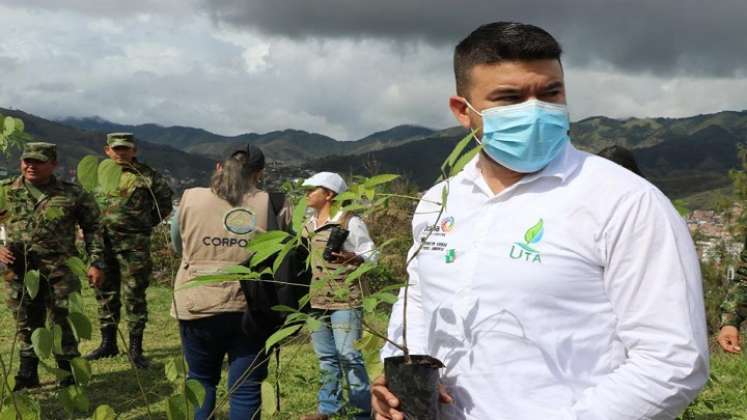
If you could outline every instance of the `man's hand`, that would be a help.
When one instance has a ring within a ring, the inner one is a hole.
[[[363,263],[363,258],[352,252],[346,251],[342,251],[338,252],[333,252],[332,255],[336,258],[334,262],[340,264],[348,264],[359,265]]]
[[[375,420],[404,420],[404,414],[396,409],[399,405],[399,401],[388,389],[386,385],[386,380],[384,375],[381,375],[375,379],[371,386],[372,400],[372,408],[375,414]]]
[[[736,353],[741,353],[739,331],[736,327],[727,325],[721,328],[717,340],[720,345],[725,352]]]
[[[102,286],[103,282],[103,272],[99,268],[91,266],[88,270],[87,275],[90,286],[98,289]]]
[[[372,384],[371,390],[372,394],[372,408],[375,414],[375,420],[404,420],[404,414],[400,411],[396,409],[399,407],[399,401],[396,396],[389,391],[386,384],[386,380],[384,375],[380,375]],[[445,387],[440,383],[438,386],[439,397],[439,401],[444,404],[451,404],[454,400],[446,391]]]
[[[4,246],[0,247],[0,262],[5,264],[8,265],[13,264],[15,260],[15,258],[13,254],[10,250],[10,249]]]

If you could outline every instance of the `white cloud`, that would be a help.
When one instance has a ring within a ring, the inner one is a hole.
[[[455,124],[446,103],[453,91],[451,48],[422,41],[402,42],[369,38],[313,38],[293,39],[225,26],[190,8],[190,3],[165,2],[173,13],[166,13],[165,6],[141,0],[128,9],[121,5],[108,4],[112,12],[96,11],[85,14],[76,8],[82,3],[67,1],[67,8],[34,8],[34,2],[21,8],[0,5],[0,106],[17,108],[46,117],[83,116],[97,115],[118,122],[197,126],[222,134],[233,134],[293,128],[322,133],[341,140],[350,140],[406,122],[441,129]],[[611,67],[580,67],[567,63],[569,99],[574,120],[595,114],[616,117],[641,116],[683,116],[729,109],[747,109],[747,82],[742,79],[681,77],[667,79],[649,75],[623,74]]]

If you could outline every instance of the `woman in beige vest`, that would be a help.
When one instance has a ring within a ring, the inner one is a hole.
[[[263,340],[245,335],[241,327],[242,315],[247,308],[247,303],[238,282],[215,283],[194,288],[182,288],[184,284],[199,275],[215,273],[225,267],[241,263],[249,256],[245,248],[255,234],[267,230],[274,217],[269,217],[269,195],[256,187],[264,167],[264,157],[260,149],[250,145],[247,150],[236,152],[218,167],[212,179],[210,188],[192,188],[184,192],[172,226],[172,235],[177,251],[181,251],[182,261],[177,275],[172,315],[179,320],[183,351],[189,368],[189,377],[200,381],[206,390],[205,404],[196,412],[195,419],[208,419],[214,408],[216,388],[220,380],[223,359],[228,354],[228,388],[232,390],[230,397],[230,420],[259,419],[261,406],[261,382],[267,375],[266,359],[263,352]],[[244,372],[251,373],[237,384]]]

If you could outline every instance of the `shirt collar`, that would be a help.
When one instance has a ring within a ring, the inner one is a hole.
[[[554,159],[543,169],[535,173],[529,174],[523,177],[518,183],[525,184],[543,178],[558,178],[562,183],[576,171],[581,161],[581,154],[569,141],[564,148],[555,159]],[[460,181],[478,185],[484,183],[481,172],[477,166],[479,158],[479,154],[472,159],[456,177]]]

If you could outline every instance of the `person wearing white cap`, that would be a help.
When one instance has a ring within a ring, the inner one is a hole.
[[[340,175],[330,172],[320,172],[304,181],[303,186],[307,188],[308,206],[314,211],[304,227],[303,235],[309,242],[312,273],[312,283],[310,300],[311,308],[326,319],[323,325],[311,335],[313,347],[319,358],[322,384],[318,396],[318,413],[303,416],[301,420],[325,420],[340,411],[343,405],[341,382],[349,387],[348,392],[350,404],[357,409],[356,418],[370,419],[370,386],[362,355],[354,346],[355,341],[361,338],[361,288],[360,283],[346,284],[345,277],[363,262],[375,260],[375,248],[364,222],[358,217],[346,212],[331,213],[333,201],[337,195],[347,190],[347,185]],[[324,252],[331,237],[342,230],[349,232],[340,250],[324,258]],[[347,379],[340,381],[342,374]]]

